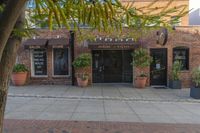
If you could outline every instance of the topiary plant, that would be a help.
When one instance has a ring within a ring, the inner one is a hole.
[[[200,87],[200,67],[196,67],[198,68],[194,68],[192,72],[192,81],[194,82],[196,87]]]
[[[137,67],[142,68],[148,67],[151,63],[152,61],[152,59],[148,52],[148,50],[143,48],[139,48],[135,50],[133,54],[132,52],[133,60],[132,64]]]
[[[13,68],[13,72],[16,72],[14,73],[19,72],[27,72],[28,70],[28,68],[23,64],[15,64]]]
[[[87,53],[84,53],[80,55],[73,61],[72,65],[77,69],[82,69],[82,73],[76,73],[76,76],[82,79],[82,80],[86,80],[89,76],[90,75],[86,72],[84,68],[91,66],[92,59],[91,54]]]
[[[181,62],[180,61],[176,61],[173,63],[172,70],[172,80],[176,81],[180,79],[180,72],[183,66]]]
[[[72,63],[75,68],[82,68],[87,67],[91,65],[91,61],[92,59],[91,54],[87,53],[85,53],[80,55],[72,62],[74,63]]]
[[[152,62],[152,58],[149,54],[147,49],[143,48],[139,48],[135,50],[133,54],[132,52],[133,60],[132,65],[136,66],[135,67],[143,69],[144,68],[150,66],[151,62]],[[145,76],[143,75],[147,75],[142,71],[140,75]]]

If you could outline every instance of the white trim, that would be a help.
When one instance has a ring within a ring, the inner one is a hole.
[[[52,47],[52,77],[54,78],[58,77],[56,78],[63,77],[70,77],[71,76],[71,72],[70,69],[71,65],[70,52],[70,48],[69,47],[65,48],[60,48]],[[68,51],[68,75],[54,75],[54,49],[67,49]]]
[[[44,78],[48,77],[47,73],[46,75],[35,75],[35,70],[33,60],[33,50],[35,49],[31,49],[30,51],[31,65],[31,77],[37,78],[41,78],[39,77],[43,78],[44,76]],[[46,63],[48,62],[47,50],[48,49],[43,48],[46,50],[46,59],[47,57],[46,61],[47,61]],[[47,65],[46,65],[46,69],[47,69]],[[47,72],[48,74],[48,69]]]

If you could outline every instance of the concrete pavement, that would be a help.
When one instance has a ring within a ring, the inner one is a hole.
[[[47,120],[67,120],[90,121],[107,121],[130,122],[165,123],[185,123],[200,124],[200,101],[189,98],[189,90],[187,89],[178,90],[164,89],[157,89],[149,88],[141,90],[132,88],[130,85],[96,85],[96,86],[85,88],[81,88],[69,86],[33,86],[15,87],[11,87],[9,91],[9,95],[7,103],[6,110],[5,118],[8,119]]]

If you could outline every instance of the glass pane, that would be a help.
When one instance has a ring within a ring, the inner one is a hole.
[[[54,75],[69,75],[68,55],[68,49],[66,48],[62,49],[64,48],[55,48],[54,51],[54,58],[53,56],[54,62]]]
[[[189,49],[174,49],[173,54],[174,58],[173,56],[175,62],[176,61],[180,61],[182,64],[183,65],[182,70],[188,70],[189,56],[187,53],[187,50]]]
[[[46,49],[34,49],[33,52],[33,59],[34,71],[34,75],[47,75],[47,62]]]

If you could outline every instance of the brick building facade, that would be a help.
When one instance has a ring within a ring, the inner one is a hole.
[[[129,55],[133,52],[137,45],[133,44],[135,46],[131,47],[128,43],[134,43],[128,39],[120,40],[116,42],[109,40],[105,43],[105,37],[102,43],[98,44],[98,47],[94,46],[96,42],[89,43],[85,41],[82,44],[78,43],[76,35],[73,40],[73,34],[65,30],[51,31],[45,30],[41,30],[38,38],[31,40],[46,39],[47,41],[45,44],[46,54],[47,62],[46,71],[46,75],[34,75],[35,70],[33,66],[34,62],[33,55],[33,49],[37,49],[44,48],[37,44],[28,42],[26,39],[19,51],[18,62],[26,64],[30,70],[28,83],[47,84],[71,84],[75,81],[74,76],[75,71],[73,69],[71,64],[73,59],[77,57],[81,53],[91,53],[93,58],[93,62],[91,67],[88,70],[90,74],[90,83],[97,83],[95,82],[104,83],[115,82],[120,83],[125,82],[130,83],[134,82],[134,78],[137,74],[137,68],[127,65],[127,62],[122,62],[123,60],[130,60],[131,56]],[[200,27],[195,27],[184,26],[180,27],[176,27],[176,31],[169,32],[168,41],[164,46],[156,43],[157,39],[156,32],[151,33],[141,39],[142,45],[148,48],[149,52],[156,60],[146,71],[149,75],[148,85],[163,85],[167,86],[171,77],[171,71],[173,62],[177,57],[179,60],[183,60],[184,66],[183,70],[181,72],[181,80],[184,87],[190,87],[191,83],[191,72],[194,67],[198,67],[200,64],[200,60],[198,59],[200,56],[200,33],[199,35]],[[64,49],[68,51],[67,64],[68,71],[66,75],[55,75],[55,71],[56,71],[54,66],[57,59],[54,55],[55,53],[55,49]],[[154,82],[159,80],[159,74],[152,73],[156,67],[162,68],[166,68],[166,73],[163,82]],[[102,76],[99,72],[100,67],[107,67],[107,75],[103,75],[105,79],[103,80],[98,77]],[[116,71],[123,71],[121,72],[117,72],[112,74],[112,72],[109,73],[109,65],[114,70],[115,65],[122,65],[118,70],[116,66]],[[101,65],[100,59],[95,56],[99,56],[105,61]],[[51,45],[50,42],[53,38],[58,40],[53,43]],[[111,61],[117,58],[122,58],[122,61]],[[116,75],[121,75],[121,80],[117,79]],[[115,62],[121,62],[120,64],[110,65]],[[67,43],[61,42],[64,38]],[[111,75],[115,75],[115,79],[113,76]],[[117,56],[120,54],[122,56]],[[97,69],[99,71],[94,71]]]
[[[154,31],[145,36],[140,38],[140,42],[134,42],[133,39],[124,37],[120,39],[103,37],[99,34],[95,33],[98,37],[95,42],[84,41],[80,43],[76,34],[62,29],[53,31],[43,30],[38,30],[39,36],[32,39],[25,40],[19,51],[18,58],[18,62],[22,63],[27,65],[30,71],[28,81],[28,83],[47,84],[75,84],[75,73],[77,72],[72,66],[72,61],[81,53],[92,53],[92,65],[88,70],[90,74],[90,84],[95,83],[107,83],[116,82],[120,83],[125,82],[130,83],[134,83],[134,79],[138,72],[137,68],[133,68],[130,64],[132,61],[131,53],[136,49],[137,45],[140,44],[148,49],[151,56],[153,56],[153,62],[150,67],[145,70],[149,74],[148,85],[161,85],[168,86],[171,75],[172,64],[175,60],[179,60],[184,64],[183,69],[181,72],[181,80],[184,87],[190,87],[191,83],[191,72],[194,67],[198,67],[200,64],[200,60],[197,59],[200,55],[200,27],[192,27],[188,26],[188,15],[186,15],[181,18],[179,26],[177,26],[175,31],[169,32],[167,42],[164,46],[157,44],[157,31]],[[189,10],[189,0],[175,0],[170,4],[169,8],[173,7],[175,8],[181,5],[187,5],[186,10]],[[134,6],[138,8],[150,4],[151,0],[134,0]],[[165,6],[170,0],[164,0],[158,2],[152,6],[154,7]],[[131,1],[126,0],[122,0],[123,5]],[[59,68],[61,63],[65,68]]]

